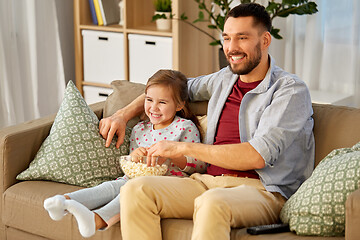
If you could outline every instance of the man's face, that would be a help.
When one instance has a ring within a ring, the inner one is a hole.
[[[241,17],[235,18],[231,17],[227,19],[227,20],[224,26],[223,37],[224,42],[223,47],[224,52],[229,63],[231,68],[232,72],[239,75],[245,75],[249,73],[258,66],[260,62],[262,57],[261,42],[261,36],[259,33],[259,27],[253,26],[253,17]]]

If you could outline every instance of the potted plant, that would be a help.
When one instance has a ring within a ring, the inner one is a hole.
[[[173,18],[172,17],[171,14],[172,8],[172,4],[171,0],[154,0],[155,13],[153,19],[153,21],[156,21],[157,29],[160,30],[169,30],[171,27],[171,21],[167,19]]]
[[[226,67],[227,63],[222,50],[222,43],[220,39],[224,26],[225,17],[230,10],[233,0],[212,0],[210,4],[208,4],[209,0],[194,0],[198,5],[199,10],[197,19],[190,21],[184,12],[180,17],[169,16],[171,18],[182,21],[209,36],[212,40],[209,44],[215,46],[219,45],[219,61],[224,62]],[[278,1],[270,0],[265,8],[269,12],[272,21],[276,17],[286,17],[293,14],[302,15],[309,14],[313,14],[318,11],[316,2],[306,0],[286,0]],[[195,25],[198,22],[208,22],[208,28],[216,30],[219,34],[212,35]],[[281,30],[273,26],[270,33],[275,39],[283,39],[279,33]],[[245,3],[256,2],[256,0],[240,0],[241,3]],[[221,67],[225,66],[221,63],[220,63]]]

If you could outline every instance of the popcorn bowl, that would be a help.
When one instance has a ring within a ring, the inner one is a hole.
[[[130,178],[133,178],[141,176],[161,176],[165,175],[169,167],[170,160],[169,159],[165,161],[162,165],[157,164],[154,166],[147,166],[147,157],[145,156],[134,156],[126,155],[120,157],[120,165],[123,172],[126,175]]]

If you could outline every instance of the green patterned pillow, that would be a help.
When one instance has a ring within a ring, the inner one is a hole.
[[[360,182],[360,143],[358,143],[351,148],[345,148],[334,150],[323,159],[315,169],[312,175],[302,184],[298,190],[285,204],[280,215],[281,220],[285,223],[289,223],[290,229],[300,235],[340,236],[343,236],[345,232],[345,202],[349,194],[359,188]]]
[[[98,127],[99,121],[96,115],[88,106],[74,84],[70,81],[67,86],[64,98],[53,124],[49,135],[44,141],[35,158],[30,164],[29,168],[24,171],[17,176],[17,180],[47,180],[75,185],[86,187],[94,186],[106,181],[112,180],[123,175],[121,171],[118,159],[122,155],[127,155],[129,152],[129,137],[131,133],[131,128],[126,129],[125,140],[119,149],[115,148],[116,139],[113,140],[109,148],[105,148],[105,141],[100,134]]]

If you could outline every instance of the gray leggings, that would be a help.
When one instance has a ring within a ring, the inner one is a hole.
[[[94,187],[82,189],[74,192],[65,194],[69,196],[72,199],[82,204],[88,208],[88,209],[92,210],[96,213],[106,222],[112,217],[120,213],[120,205],[119,198],[120,188],[127,182],[127,178],[118,178],[117,180],[109,181],[100,184]]]

